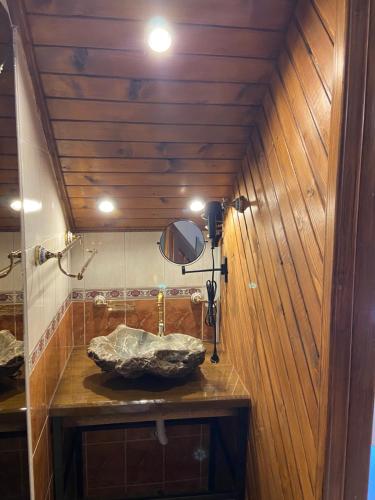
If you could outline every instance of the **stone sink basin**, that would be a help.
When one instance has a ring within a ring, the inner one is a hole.
[[[147,373],[161,377],[172,378],[184,377],[190,373],[198,366],[204,362],[205,356],[205,348],[201,340],[184,334],[174,333],[161,337],[142,330],[131,328],[125,325],[119,325],[112,333],[106,336],[100,336],[92,339],[88,347],[88,356],[104,371],[114,371],[126,378],[137,378]]]
[[[12,335],[10,331],[6,330],[0,330],[0,376],[10,376],[17,372],[24,362],[24,345],[23,341],[18,340]]]

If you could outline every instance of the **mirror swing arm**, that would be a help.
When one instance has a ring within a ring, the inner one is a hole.
[[[219,268],[213,268],[215,269],[210,268],[194,270],[186,270],[186,266],[182,265],[182,273],[183,275],[187,274],[196,273],[206,272],[210,272],[214,271],[215,272],[219,272],[220,270],[221,275],[225,277],[224,278],[225,283],[228,283],[228,261],[227,257],[224,257],[224,261]]]

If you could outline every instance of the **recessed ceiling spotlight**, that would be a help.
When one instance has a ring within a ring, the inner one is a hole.
[[[13,201],[12,201],[10,205],[11,208],[16,211],[21,211],[23,207],[25,213],[30,213],[35,212],[41,210],[43,204],[39,201],[31,199],[24,199],[23,205],[21,200],[17,199]]]
[[[113,202],[111,200],[105,199],[106,200],[101,200],[98,205],[98,207],[100,211],[105,213],[109,213],[113,211],[115,207]]]
[[[10,204],[11,209],[13,209],[15,211],[21,211],[22,207],[22,203],[21,200],[18,199],[13,201]]]
[[[151,20],[149,24],[148,44],[153,51],[160,53],[167,51],[170,47],[172,42],[172,38],[167,22],[162,18],[158,17]]]
[[[193,212],[198,212],[202,211],[205,207],[205,203],[202,200],[198,199],[194,199],[190,204],[190,210],[195,211]]]

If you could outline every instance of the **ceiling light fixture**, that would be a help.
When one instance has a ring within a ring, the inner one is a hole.
[[[21,211],[22,207],[22,203],[21,200],[18,199],[13,201],[10,204],[11,209],[13,209],[15,211]]]
[[[17,211],[21,211],[23,207],[25,213],[30,213],[39,211],[42,207],[42,203],[40,201],[29,199],[24,199],[24,200],[23,204],[22,201],[18,199],[16,199],[10,203],[10,207],[14,210]]]
[[[110,200],[101,200],[98,205],[99,210],[104,213],[109,213],[113,211],[115,207],[114,208],[114,203]]]
[[[166,21],[162,17],[157,17],[150,21],[149,26],[148,40],[148,44],[153,51],[160,53],[167,51],[170,47],[172,42],[172,37]]]
[[[196,200],[192,200],[190,204],[190,210],[194,212],[198,212],[202,211],[205,207],[205,203],[201,200],[199,199],[194,199]]]

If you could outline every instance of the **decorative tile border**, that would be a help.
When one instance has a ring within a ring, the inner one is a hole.
[[[156,297],[160,289],[158,288],[136,288],[132,289],[88,289],[84,290],[76,289],[72,290],[72,301],[81,301],[83,300],[88,301],[93,300],[98,295],[102,295],[107,299],[113,299],[124,300],[129,299],[133,300],[142,299],[152,299]],[[166,287],[164,290],[166,297],[190,297],[194,292],[201,291],[201,288],[197,287]]]
[[[5,292],[0,292],[0,305],[3,304],[22,304],[23,302],[23,291],[3,291]]]
[[[71,302],[71,295],[69,294],[58,310],[56,314],[41,337],[37,344],[32,352],[29,357],[29,363],[30,373],[35,366],[41,355],[47,346],[49,342],[56,330],[60,322],[68,308]]]

